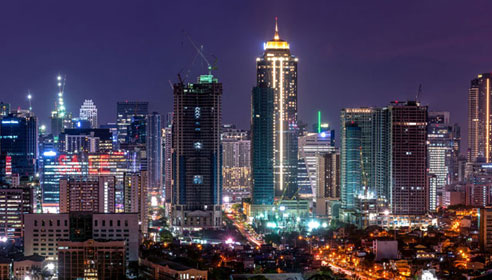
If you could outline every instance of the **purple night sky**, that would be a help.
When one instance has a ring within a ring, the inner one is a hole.
[[[430,106],[430,110],[449,110],[453,121],[462,124],[462,135],[466,139],[467,91],[470,80],[480,73],[492,71],[492,22],[490,18],[491,1],[250,1],[60,1],[44,0],[40,1],[1,1],[0,10],[0,101],[27,108],[27,89],[33,92],[33,109],[46,125],[56,97],[55,75],[59,73],[68,74],[65,100],[68,109],[76,116],[84,99],[93,99],[99,110],[99,123],[114,122],[116,113],[116,102],[124,100],[151,101],[151,110],[166,114],[172,107],[172,93],[168,80],[176,81],[178,72],[186,73],[196,53],[184,35],[183,30],[190,34],[196,43],[205,47],[205,52],[218,58],[216,75],[224,85],[223,123],[235,123],[244,128],[249,127],[251,89],[255,84],[255,58],[262,53],[263,42],[273,37],[274,17],[279,16],[280,36],[291,44],[291,51],[299,58],[298,107],[300,119],[309,123],[314,123],[317,109],[323,111],[324,119],[338,129],[340,108],[355,106],[385,106],[390,100],[414,98],[419,84],[423,84],[422,102]],[[194,81],[196,75],[205,69],[197,57],[187,80]]]

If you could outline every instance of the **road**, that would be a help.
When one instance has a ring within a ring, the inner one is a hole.
[[[248,232],[242,224],[236,220],[232,214],[226,214],[227,218],[232,221],[234,226],[238,229],[242,236],[244,236],[252,245],[257,246],[261,246],[262,244],[263,243],[259,240],[258,240]]]

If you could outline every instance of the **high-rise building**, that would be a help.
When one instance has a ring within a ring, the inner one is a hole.
[[[37,119],[32,112],[20,110],[5,116],[1,119],[0,130],[0,173],[4,182],[8,177],[16,174],[30,178],[34,176],[36,172],[36,161],[38,153],[38,136]]]
[[[125,240],[105,241],[89,239],[85,241],[62,241],[58,242],[59,246],[58,253],[58,278],[63,279],[126,279]]]
[[[272,205],[274,201],[274,177],[273,172],[274,168],[273,149],[273,140],[274,100],[274,90],[265,84],[261,84],[253,89],[252,95],[251,130],[251,157],[252,179],[252,203],[255,205]]]
[[[221,135],[222,148],[222,162],[223,184],[223,196],[224,202],[240,202],[242,198],[250,197],[251,193],[251,162],[250,158],[251,150],[251,142],[249,138],[249,133],[245,130],[237,129],[232,125],[224,125]]]
[[[363,162],[362,153],[362,128],[355,123],[348,123],[344,125],[342,132],[342,147],[343,155],[341,165],[343,187],[341,194],[342,208],[348,210],[355,210],[356,206],[356,199],[363,190],[363,182],[362,178],[365,171],[362,167]]]
[[[427,133],[428,131],[428,143],[427,147],[428,153],[428,160],[429,174],[435,176],[430,178],[432,182],[435,178],[435,192],[432,184],[430,185],[429,194],[429,207],[431,211],[434,211],[441,203],[445,186],[450,184],[453,180],[455,170],[458,169],[453,165],[458,164],[459,148],[459,142],[455,144],[457,125],[451,125],[449,121],[449,112],[429,112]]]
[[[391,150],[391,183],[392,181],[391,197],[392,213],[396,215],[422,215],[426,213],[428,209],[428,187],[427,164],[427,108],[414,101],[400,102],[391,102],[388,108],[391,120],[391,132],[390,136]]]
[[[148,115],[148,102],[132,102],[127,101],[123,102],[117,102],[117,119],[118,139],[119,144],[129,143],[129,127],[133,121],[133,117],[141,117],[145,118],[146,115]]]
[[[340,198],[340,153],[336,151],[325,153],[318,155],[317,160],[317,185],[315,198],[316,204],[316,215],[321,218],[334,218],[335,215],[332,210],[335,202],[337,202]]]
[[[308,132],[301,136],[300,135],[298,140],[299,146],[299,159],[303,161],[306,166],[308,176],[309,186],[309,193],[312,197],[316,197],[317,190],[318,186],[318,176],[319,178],[318,169],[318,157],[324,154],[336,151],[335,150],[334,141],[334,130],[326,130],[328,131],[314,132]]]
[[[108,152],[112,151],[113,147],[112,134],[109,129],[99,128],[101,129],[65,129],[63,133],[60,134],[58,148],[58,152],[72,153],[87,152],[91,153]]]
[[[91,128],[98,128],[97,111],[98,113],[97,108],[93,102],[92,100],[85,100],[80,109],[79,118],[81,120],[87,120],[90,122]]]
[[[468,153],[468,161],[481,161],[490,162],[491,158],[491,146],[492,144],[490,135],[491,119],[491,85],[490,81],[492,77],[492,73],[483,73],[471,81],[471,83],[468,94],[468,144],[469,148]]]
[[[276,22],[274,38],[266,43],[265,42],[263,56],[257,58],[257,87],[262,84],[274,90],[274,101],[273,130],[274,172],[275,196],[285,199],[292,199],[297,196],[298,186],[297,182],[298,152],[298,146],[297,139],[298,135],[297,118],[297,65],[298,59],[291,54],[288,42],[281,40],[279,36],[277,23]]]
[[[479,211],[479,245],[481,250],[484,251],[492,251],[492,208],[490,207],[486,207],[484,208],[480,208]]]
[[[95,178],[79,179],[69,179],[65,178],[60,180],[60,213],[67,213],[75,211],[80,211],[100,213],[115,213],[116,209],[115,204],[116,198],[115,194],[116,178],[113,176],[99,176]]]
[[[166,122],[166,126],[163,130],[162,134],[163,140],[163,146],[164,172],[163,170],[164,176],[164,185],[165,193],[164,198],[166,203],[170,203],[172,195],[172,131],[173,113],[168,113]]]
[[[148,234],[148,218],[149,214],[148,207],[148,184],[148,171],[140,171],[142,172],[132,173],[129,172],[124,174],[124,209],[126,213],[138,213],[139,217],[139,222],[141,229],[142,234]]]
[[[149,202],[151,206],[156,207],[162,204],[163,190],[162,178],[163,168],[162,135],[161,118],[160,114],[155,112],[147,116],[147,139],[146,144],[148,177],[149,181],[148,186],[148,193],[151,198]]]
[[[0,189],[0,237],[5,237],[9,239],[15,239],[20,240],[23,236],[24,214],[28,214],[33,212],[33,189],[29,187],[4,187]]]
[[[221,213],[222,183],[222,149],[220,141],[221,123],[221,110],[222,84],[209,73],[208,75],[200,75],[196,84],[185,84],[181,81],[174,85],[174,115],[172,129],[172,146],[173,152],[172,157],[173,167],[171,224],[178,229],[191,228],[218,228],[222,226]]]

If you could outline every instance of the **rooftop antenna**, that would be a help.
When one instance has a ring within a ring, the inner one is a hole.
[[[31,101],[32,97],[30,89],[28,89],[28,93],[27,97],[29,104],[29,110],[31,113],[32,109],[32,105]]]
[[[419,84],[418,90],[416,96],[416,101],[418,104],[419,100],[419,99],[421,95],[423,90],[422,89],[422,84]]]

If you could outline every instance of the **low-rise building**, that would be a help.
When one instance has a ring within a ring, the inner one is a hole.
[[[152,257],[141,259],[140,258],[139,263],[143,268],[144,273],[146,277],[150,277],[150,279],[183,279],[208,280],[208,271],[188,267],[174,262]]]

